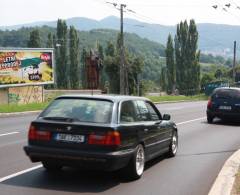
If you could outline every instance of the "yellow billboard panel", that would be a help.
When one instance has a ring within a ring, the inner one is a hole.
[[[17,86],[32,85],[38,85],[54,83],[54,62],[53,49],[11,49],[13,50],[7,49],[0,49],[0,88],[7,87]]]

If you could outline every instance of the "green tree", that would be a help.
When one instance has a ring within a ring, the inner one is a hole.
[[[58,45],[56,53],[56,71],[57,87],[61,89],[67,89],[68,87],[69,79],[69,70],[67,60],[67,26],[65,21],[60,19],[58,19],[57,26],[57,45]]]
[[[203,89],[206,85],[207,84],[214,81],[214,77],[213,74],[207,73],[203,74],[203,75],[201,79],[201,88]]]
[[[216,79],[220,80],[222,78],[223,74],[222,70],[221,69],[217,69],[214,75]]]
[[[119,55],[115,52],[115,48],[112,42],[108,42],[107,47],[105,50],[105,56],[103,64],[104,64],[104,71],[106,72],[110,85],[110,93],[119,93],[119,62]]]
[[[198,37],[198,33],[196,25],[194,20],[190,20],[190,24],[188,25],[187,21],[181,22],[181,23],[177,25],[177,32],[175,36],[175,47],[176,69],[176,74],[177,86],[181,94],[190,95],[197,93],[199,91],[200,83],[200,68],[199,61],[200,51],[197,50]]]
[[[49,48],[53,48],[53,38],[52,33],[48,33],[48,37],[46,47]]]
[[[167,73],[166,75],[167,71],[166,67],[162,67],[160,77],[160,86],[162,91],[166,91],[167,89],[167,75],[166,77]]]
[[[70,77],[69,76],[70,82],[70,87],[71,89],[75,89],[79,88],[80,78],[79,66],[80,62],[80,57],[79,40],[77,30],[72,26],[70,26],[70,31],[69,35],[70,43],[69,47],[70,47],[69,51],[70,59],[70,65],[69,69]]]
[[[169,33],[167,44],[166,51],[165,49],[166,56],[166,60],[167,76],[167,91],[171,93],[173,93],[175,91],[176,79],[176,71],[174,59],[174,52],[173,41],[171,36]]]
[[[27,46],[30,48],[41,48],[41,43],[40,34],[38,29],[35,29],[31,31],[30,34],[30,35]]]
[[[139,95],[139,88],[140,82],[139,75],[142,73],[144,65],[144,59],[141,57],[133,57],[129,59],[130,61],[129,66],[128,64],[129,69],[128,72],[128,76],[129,82],[128,80],[129,86],[129,94]]]
[[[81,60],[81,65],[80,69],[81,73],[80,76],[81,74],[81,85],[84,89],[85,88],[87,87],[87,83],[86,70],[86,64],[87,52],[85,48],[82,49]]]

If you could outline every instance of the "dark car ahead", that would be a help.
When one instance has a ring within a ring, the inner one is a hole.
[[[38,118],[31,123],[28,138],[28,146],[24,147],[25,152],[30,158],[32,162],[42,162],[43,166],[48,170],[56,170],[60,169],[64,166],[79,166],[91,169],[97,169],[111,171],[121,169],[126,170],[127,176],[132,179],[136,179],[141,177],[143,173],[145,163],[161,154],[166,153],[172,157],[176,155],[178,144],[178,137],[176,125],[170,121],[170,116],[161,114],[152,102],[145,98],[128,96],[87,96],[69,95],[56,98],[39,116]]]
[[[212,123],[215,117],[217,117],[223,120],[228,119],[239,120],[240,118],[240,88],[233,88],[226,87],[222,88],[218,88],[214,90],[208,102],[207,109],[207,119],[208,123]]]

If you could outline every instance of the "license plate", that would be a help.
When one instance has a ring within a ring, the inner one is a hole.
[[[55,140],[60,141],[71,142],[80,143],[84,142],[84,136],[80,135],[65,134],[61,134],[59,133],[55,135]]]
[[[231,106],[219,106],[219,109],[222,110],[231,110],[232,109]]]

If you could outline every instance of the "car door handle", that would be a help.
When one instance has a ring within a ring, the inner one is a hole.
[[[150,130],[146,128],[145,127],[144,132],[148,132]]]

